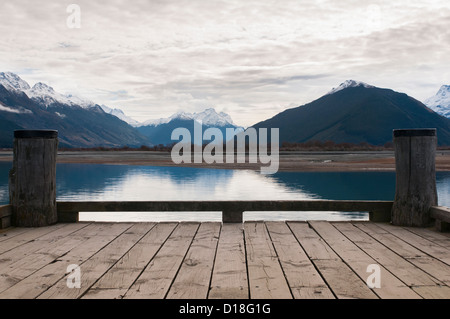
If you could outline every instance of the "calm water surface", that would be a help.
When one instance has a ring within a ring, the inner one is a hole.
[[[57,200],[104,201],[182,200],[258,200],[303,199],[366,200],[393,200],[395,192],[395,172],[281,172],[271,175],[262,175],[258,172],[243,170],[207,169],[179,167],[164,167],[86,164],[57,164]],[[207,220],[220,221],[221,212],[110,212],[104,213],[84,212],[80,214],[80,220],[131,221],[194,220],[202,221]],[[244,220],[284,220],[289,219],[302,220],[325,219],[329,220],[368,219],[367,213],[349,212],[245,212]],[[450,206],[450,172],[437,172],[439,205]],[[8,173],[12,163],[0,163],[0,200],[2,204],[8,203]]]

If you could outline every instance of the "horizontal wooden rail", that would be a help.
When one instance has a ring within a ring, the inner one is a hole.
[[[111,211],[134,212],[138,211],[147,212],[171,211],[176,212],[209,211],[222,211],[223,222],[241,222],[243,211],[354,211],[369,212],[369,220],[379,222],[389,222],[393,201],[365,201],[343,200],[279,200],[275,201],[126,201],[122,202],[112,201],[57,201],[58,218],[60,222],[74,222],[78,221],[78,216],[80,211],[97,212],[107,212]],[[445,231],[450,229],[450,208],[443,206],[432,206],[430,209],[430,217],[435,220],[437,229],[441,231]],[[12,205],[0,205],[0,229],[6,228],[11,225]]]
[[[84,202],[76,201],[72,202],[66,201],[57,201],[58,220],[64,222],[74,222],[78,221],[78,212],[110,212],[114,211],[125,212],[163,212],[167,211],[176,212],[209,211],[222,211],[222,222],[242,222],[242,213],[245,211],[356,211],[369,212],[369,219],[375,221],[390,221],[390,217],[393,201],[365,201],[343,200],[274,200],[272,201],[264,200],[252,201],[125,201],[121,202],[117,201],[92,201]]]
[[[450,208],[442,206],[432,206],[430,209],[430,217],[434,219],[436,228],[440,231],[446,231],[450,230]]]
[[[11,225],[12,207],[12,206],[8,204],[9,205],[1,205],[0,208],[0,229],[3,229],[8,227]]]

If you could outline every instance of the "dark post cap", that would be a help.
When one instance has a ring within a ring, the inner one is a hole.
[[[401,137],[403,136],[407,137],[416,136],[436,136],[436,130],[435,128],[425,129],[419,128],[421,129],[394,129],[393,132],[393,136],[396,137]]]
[[[58,134],[58,130],[15,130],[14,133],[14,138],[57,138]]]

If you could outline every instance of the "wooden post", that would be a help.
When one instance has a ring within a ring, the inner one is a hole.
[[[16,130],[14,133],[14,150],[13,165],[9,175],[10,195],[10,201],[12,208],[12,224],[21,227],[36,227],[50,225],[57,222],[56,192],[56,161],[58,141],[57,138],[57,131],[51,130]]]
[[[222,213],[222,222],[225,223],[242,223],[243,221],[243,212],[241,211],[232,211],[224,210]]]
[[[396,190],[395,197],[392,209],[392,224],[402,226],[413,226],[424,227],[429,226],[431,220],[429,210],[431,206],[436,206],[438,201],[437,196],[435,166],[435,157],[437,140],[436,133],[436,129],[407,129],[403,130],[393,130],[393,137],[395,152],[396,174]]]

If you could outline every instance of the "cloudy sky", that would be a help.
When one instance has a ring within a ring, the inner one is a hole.
[[[363,1],[359,0],[279,0],[176,0],[50,1],[2,0],[0,4],[0,71],[15,72],[32,85],[41,80],[62,93],[72,93],[111,107],[120,108],[128,115],[139,121],[169,116],[179,110],[197,112],[210,107],[229,113],[236,124],[247,126],[268,118],[285,109],[307,103],[321,96],[349,78],[406,93],[421,101],[436,93],[442,84],[450,84],[450,0]],[[80,8],[80,28],[74,28],[74,12],[66,9],[72,2]]]

